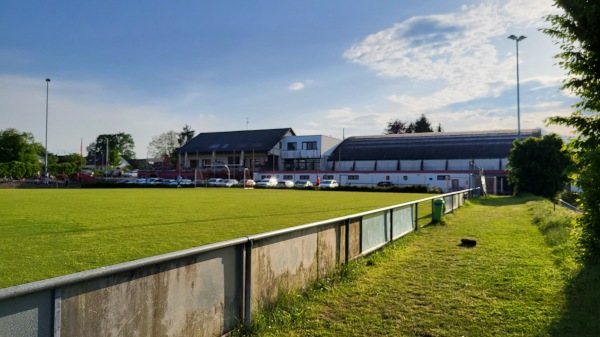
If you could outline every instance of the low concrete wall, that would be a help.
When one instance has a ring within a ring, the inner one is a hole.
[[[462,191],[348,216],[199,247],[4,289],[0,289],[0,336],[70,337],[95,336],[221,336],[233,330],[240,321],[250,322],[252,312],[273,301],[281,292],[301,290],[320,277],[325,277],[350,260],[366,254],[414,230],[418,212],[415,205],[440,197],[445,198],[447,210],[456,209],[464,203],[465,191]]]

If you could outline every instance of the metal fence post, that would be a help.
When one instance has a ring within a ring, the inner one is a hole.
[[[253,240],[249,239],[245,245],[245,252],[246,250],[245,259],[245,274],[244,297],[244,323],[246,328],[249,329],[251,328],[251,316],[252,280],[252,258]]]
[[[415,203],[415,216],[414,214],[415,218],[414,222],[415,224],[415,231],[419,230],[418,229],[418,203]]]

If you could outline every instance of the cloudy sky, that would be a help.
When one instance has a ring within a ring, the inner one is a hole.
[[[521,128],[538,128],[568,136],[568,130],[545,126],[545,117],[569,114],[576,99],[559,89],[565,72],[554,64],[558,47],[538,29],[548,26],[543,17],[556,10],[550,0],[420,0],[319,0],[277,1],[273,0],[185,1],[53,1],[3,0],[0,7],[0,130],[12,128],[31,133],[43,144],[45,135],[46,78],[50,78],[49,93],[48,148],[54,154],[78,153],[82,139],[84,148],[100,134],[124,132],[133,135],[137,156],[144,159],[152,137],[171,130],[180,131],[186,123],[197,133],[206,132],[292,127],[298,135],[321,134],[336,137],[380,134],[390,120],[414,121],[423,113],[435,125],[440,123],[445,131],[517,129],[516,42],[506,38],[512,34],[528,37],[519,43]]]

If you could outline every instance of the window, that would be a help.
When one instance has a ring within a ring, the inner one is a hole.
[[[309,180],[310,178],[310,176],[308,175],[300,175],[299,178],[301,180]]]
[[[286,180],[293,180],[293,175],[283,175],[283,179]]]
[[[348,175],[348,180],[359,180],[359,175]]]
[[[450,178],[450,176],[446,175],[438,175],[437,178],[437,180],[449,180]]]
[[[302,145],[302,150],[316,150],[317,148],[317,142],[315,141],[311,142],[303,142]]]
[[[325,180],[334,179],[334,176],[332,175],[323,175],[323,179]]]
[[[296,150],[297,144],[296,142],[288,142],[287,145],[287,150]]]

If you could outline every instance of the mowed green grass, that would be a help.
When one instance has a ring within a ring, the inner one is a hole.
[[[418,194],[265,189],[246,190],[239,189],[185,189],[0,189],[0,288],[11,286],[198,246],[356,213],[424,198],[432,195]],[[419,208],[420,220],[425,223],[430,215],[430,201]]]

